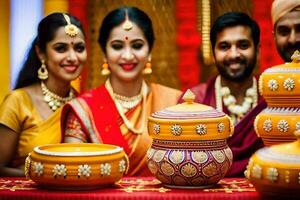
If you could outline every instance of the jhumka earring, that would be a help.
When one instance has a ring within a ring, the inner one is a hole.
[[[109,75],[110,73],[110,71],[108,67],[108,65],[105,61],[105,63],[103,63],[101,73],[103,76]]]
[[[143,74],[148,75],[152,73],[152,69],[151,65],[152,67],[150,60],[148,63],[147,61],[145,68],[143,70]]]
[[[45,62],[44,60],[41,60],[42,65],[41,66],[38,70],[38,78],[42,80],[46,80],[48,77],[48,71],[46,67]]]

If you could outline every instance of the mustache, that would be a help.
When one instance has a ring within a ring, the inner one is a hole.
[[[286,49],[289,49],[289,51],[293,52],[297,50],[299,50],[300,52],[300,42],[297,42],[293,44],[288,44],[286,47]]]
[[[224,61],[225,66],[226,65],[235,64],[239,63],[237,64],[246,64],[247,63],[246,59],[238,58],[234,58],[236,59],[229,59]]]

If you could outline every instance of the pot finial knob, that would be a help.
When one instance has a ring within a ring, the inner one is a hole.
[[[183,99],[187,104],[191,104],[194,103],[195,97],[195,95],[189,88],[185,93],[183,97]]]

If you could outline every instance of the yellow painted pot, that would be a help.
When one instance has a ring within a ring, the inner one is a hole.
[[[295,134],[298,139],[294,142],[285,144],[275,145],[270,147],[266,147],[257,151],[254,155],[250,158],[249,163],[245,172],[246,177],[251,181],[257,190],[266,196],[298,196],[299,198],[300,192],[300,131],[296,131]]]
[[[300,130],[300,108],[273,107],[268,107],[262,111],[256,118],[254,124],[255,130],[258,136],[262,138],[265,145],[268,146],[283,143],[295,141],[296,137],[294,135],[294,131]]]
[[[25,169],[26,177],[29,178],[41,186],[56,189],[80,190],[89,189],[111,185],[121,179],[126,172],[129,165],[127,157],[124,151],[121,147],[104,144],[80,143],[82,144],[68,144],[64,143],[62,144],[57,144],[45,145],[37,147],[28,155],[25,165]]]
[[[259,81],[259,89],[260,93],[265,99],[269,107],[294,107],[300,104],[300,54],[297,50],[292,57],[293,62],[272,67],[265,70],[261,75]]]
[[[254,125],[257,135],[262,138],[265,145],[267,146],[294,141],[296,140],[293,132],[300,129],[300,53],[296,50],[292,57],[292,62],[270,68],[263,72],[259,80],[259,89],[260,93],[265,99],[268,105],[269,106],[265,109],[256,117]]]
[[[197,188],[210,187],[217,183],[220,179],[224,177],[232,163],[232,153],[225,140],[233,133],[234,129],[233,123],[227,115],[222,112],[218,111],[211,107],[196,103],[194,101],[195,96],[189,89],[183,98],[186,102],[151,114],[148,121],[148,131],[153,140],[152,147],[147,151],[148,165],[149,170],[165,185],[169,187]]]

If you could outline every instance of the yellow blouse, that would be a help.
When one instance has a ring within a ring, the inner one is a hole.
[[[18,167],[24,165],[25,159],[28,154],[32,151],[34,147],[39,145],[56,143],[60,143],[61,141],[60,121],[61,109],[59,109],[55,112],[47,119],[43,120],[37,110],[34,106],[29,96],[24,89],[17,89],[8,94],[0,106],[0,124],[2,124],[19,134],[19,139],[16,154],[15,154],[11,164],[12,167]]]

